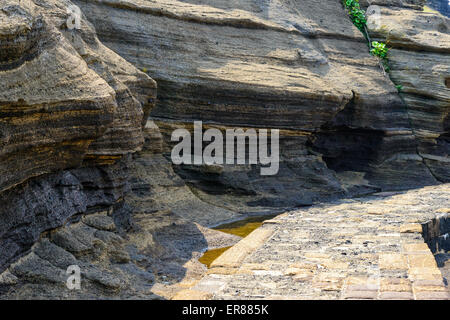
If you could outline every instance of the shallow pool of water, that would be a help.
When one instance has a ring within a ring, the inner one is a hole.
[[[221,255],[227,250],[232,247],[226,247],[222,248],[214,249],[206,251],[203,255],[203,256],[198,260],[209,268],[213,261],[219,257]]]
[[[264,221],[274,218],[274,217],[278,215],[266,215],[260,216],[249,217],[245,219],[225,224],[223,224],[213,228],[214,229],[222,232],[239,236],[243,238],[250,234],[253,231],[261,226]],[[204,264],[209,268],[212,262],[216,259],[231,247],[226,247],[224,248],[212,249],[205,252],[199,261]]]

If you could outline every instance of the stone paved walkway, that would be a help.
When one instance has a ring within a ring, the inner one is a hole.
[[[422,237],[422,224],[440,215],[450,213],[450,185],[440,185],[399,193],[382,193],[369,197],[342,201],[287,213],[267,222],[216,260],[206,276],[191,288],[178,293],[173,299],[382,299],[449,299],[450,295],[433,255]]]

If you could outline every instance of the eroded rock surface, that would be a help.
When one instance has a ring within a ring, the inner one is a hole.
[[[171,162],[163,156],[163,138],[158,128],[153,121],[148,121],[145,130],[146,143],[142,151],[134,155],[133,159],[129,165],[130,183],[130,193],[127,194],[126,202],[133,208],[134,216],[149,215],[153,213],[157,215],[157,212],[169,210],[178,216],[190,221],[198,223],[204,226],[212,226],[224,221],[236,219],[241,216],[238,210],[229,210],[220,206],[215,206],[202,201],[192,192],[183,179],[178,176],[173,170]]]
[[[0,225],[8,231],[1,237],[3,266],[10,266],[0,276],[0,299],[106,299],[113,298],[154,299],[171,298],[179,291],[191,286],[205,274],[207,268],[198,261],[205,250],[235,245],[241,238],[203,227],[237,217],[238,213],[205,203],[198,199],[174,172],[170,164],[161,154],[162,137],[154,123],[149,121],[144,129],[146,144],[142,151],[135,154],[132,161],[122,161],[116,165],[91,168],[79,168],[32,181],[25,187],[12,190],[7,198],[3,193],[5,202],[16,204],[5,207],[1,212],[5,218]],[[68,277],[67,270],[68,266],[79,266],[81,273],[81,290],[69,290],[66,285]],[[31,248],[30,252],[20,259],[20,254]]]
[[[31,252],[14,263],[0,275],[0,298],[7,299],[151,299],[170,298],[177,292],[201,278],[207,268],[198,261],[206,248],[231,246],[241,238],[208,229],[180,217],[168,211],[157,214],[137,215],[132,218],[132,225],[124,232],[120,224],[114,221],[115,215],[107,212],[96,213],[71,222],[68,226],[54,230],[44,236],[32,247]],[[78,266],[81,273],[81,290],[69,290],[66,285],[69,275],[67,271],[69,266]],[[126,212],[120,211],[119,215],[123,216]]]
[[[0,271],[26,252],[44,231],[62,226],[73,215],[106,210],[122,200],[127,187],[124,169],[127,155],[140,149],[144,141],[142,126],[154,102],[157,83],[99,42],[93,28],[85,19],[81,19],[79,28],[70,28],[68,8],[73,5],[70,1],[23,1],[5,0],[0,5],[0,185],[2,204],[0,226]]]
[[[401,96],[407,106],[407,111],[416,140],[418,153],[437,180],[448,182],[450,178],[450,162],[449,158],[450,148],[450,124],[449,120],[450,102],[450,19],[436,12],[424,12],[422,7],[410,8],[391,7],[389,2],[378,1],[381,11],[380,20],[368,26],[372,39],[386,41],[391,48],[388,57],[390,68],[390,77],[396,84],[401,86]]]
[[[239,1],[49,0],[4,0],[0,7],[0,200],[7,205],[0,209],[0,298],[174,298],[181,289],[193,287],[207,270],[197,261],[204,250],[233,245],[240,239],[203,227],[238,218],[241,213],[274,212],[322,201],[385,190],[412,188],[448,180],[448,18],[421,12],[422,1],[370,1],[384,7],[382,30],[370,30],[374,39],[390,37],[392,80],[405,86],[401,97],[388,77],[380,70],[378,60],[369,55],[364,37],[351,23],[339,1],[323,1],[319,11],[315,0]],[[223,131],[231,127],[280,129],[280,172],[274,177],[261,177],[258,166],[172,166],[168,158],[173,143],[169,141],[173,129],[184,128],[191,130],[195,119]],[[377,259],[360,238],[373,236],[375,243],[393,250],[386,253],[399,255],[400,246],[388,242],[394,238],[422,241],[415,226],[400,224],[429,214],[416,208],[404,212],[405,198],[401,199],[387,215],[387,224],[362,203],[354,208],[368,210],[365,222],[353,217],[353,201],[332,225],[359,226],[355,248],[369,255],[360,269],[370,264],[364,276],[372,276]],[[347,242],[334,245],[332,239],[346,240],[347,234],[327,233],[315,225],[336,212],[315,207],[309,220],[298,220],[296,215],[289,216],[294,224],[279,231],[277,240],[294,240],[292,245],[303,250],[306,242],[314,249],[325,239],[331,240],[325,267],[334,270],[348,265],[340,259]],[[403,281],[409,269],[388,273],[389,285],[413,288],[395,297],[418,297],[413,284]],[[78,264],[82,274],[82,291],[66,289],[66,268]],[[68,9],[74,2],[83,9],[80,28],[70,29]],[[425,190],[424,200],[437,189],[436,196],[424,210],[434,210],[438,201],[448,201],[448,188]],[[341,283],[342,275],[318,276],[316,289]],[[269,280],[262,292],[285,291],[283,279],[278,287],[271,282],[273,274],[258,272]],[[235,295],[233,280],[224,292],[214,292],[220,297]],[[309,270],[294,271],[300,283],[311,275]],[[288,246],[279,249],[283,259],[293,252]],[[344,291],[325,293],[320,297],[339,297]],[[436,297],[443,297],[442,283],[437,283]],[[249,297],[262,294],[244,286]],[[155,109],[156,83],[149,76],[158,81],[158,103]],[[273,256],[278,250],[268,246],[266,253]],[[431,276],[438,274],[433,263]],[[412,194],[422,199],[422,191]],[[149,113],[154,121],[146,124]],[[243,274],[252,275],[252,267]]]
[[[322,1],[319,10],[315,1],[195,1],[89,0],[76,2],[85,11],[105,44],[126,59],[149,73],[159,83],[158,104],[151,114],[160,128],[167,144],[166,155],[170,152],[170,135],[175,128],[192,128],[192,121],[199,120],[222,130],[235,127],[280,129],[280,172],[274,177],[261,177],[256,166],[220,166],[214,169],[194,166],[178,166],[174,169],[192,187],[198,190],[197,195],[205,201],[243,212],[263,211],[267,208],[293,207],[310,204],[316,201],[388,189],[397,189],[437,183],[436,174],[432,174],[416,150],[416,140],[405,103],[400,99],[394,85],[380,70],[377,59],[369,55],[364,37],[352,24],[339,1]],[[412,0],[408,7],[421,7]],[[445,159],[439,158],[437,163],[445,163]]]

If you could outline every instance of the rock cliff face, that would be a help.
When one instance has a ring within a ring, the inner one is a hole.
[[[391,71],[390,76],[395,83],[402,86],[400,95],[407,106],[407,112],[410,119],[411,126],[417,141],[417,152],[437,180],[446,182],[450,181],[450,162],[449,158],[450,148],[450,124],[449,120],[450,98],[450,19],[442,15],[431,12],[425,12],[408,7],[393,7],[380,1],[381,10],[380,21],[369,28],[370,33],[372,38],[387,41],[390,47],[389,59]]]
[[[73,4],[68,1],[8,1],[1,2],[0,19],[0,184],[2,203],[0,225],[0,271],[25,252],[39,237],[42,232],[63,225],[73,215],[109,208],[122,198],[126,187],[126,179],[122,169],[124,156],[138,150],[143,144],[142,125],[154,102],[156,91],[156,83],[98,41],[93,28],[85,19],[81,19],[80,29],[70,29],[67,22],[70,17],[66,8]]]
[[[434,164],[427,163],[416,145],[416,131],[439,125],[432,118],[426,123],[411,123],[410,112],[389,78],[383,75],[375,58],[370,56],[363,36],[351,23],[339,1],[321,1],[319,8],[316,1],[190,1],[90,0],[76,2],[89,16],[103,42],[110,48],[135,65],[146,70],[159,83],[158,103],[151,113],[166,140],[166,156],[171,149],[170,134],[176,128],[192,128],[193,120],[201,120],[209,126],[224,130],[231,127],[280,129],[280,172],[274,177],[261,177],[256,166],[224,166],[214,169],[190,166],[175,166],[176,170],[204,201],[224,205],[230,209],[247,212],[260,211],[268,207],[292,207],[309,204],[315,201],[387,189],[396,189],[432,184],[444,178],[436,169],[446,162],[445,155],[434,159]],[[420,8],[414,1],[407,7]]]
[[[149,121],[143,132],[147,143],[145,148],[133,156],[133,160],[105,168],[81,168],[50,176],[31,183],[13,199],[7,201],[17,200],[17,206],[9,206],[4,221],[26,220],[23,226],[12,225],[10,233],[5,234],[1,241],[3,250],[11,244],[28,248],[34,244],[26,255],[17,260],[17,254],[7,262],[13,262],[6,271],[0,274],[0,299],[98,299],[111,297],[126,299],[157,299],[170,297],[192,282],[200,279],[206,268],[198,260],[206,248],[216,248],[234,245],[241,238],[203,227],[200,223],[204,225],[232,218],[236,213],[204,203],[193,195],[180,177],[174,173],[170,165],[161,154],[161,136],[157,127]],[[81,290],[68,290],[66,286],[68,266],[79,266],[82,278]],[[23,206],[43,208],[24,212]],[[124,186],[130,187],[124,198]],[[40,235],[39,231],[51,229],[51,230]],[[59,226],[68,220],[64,228]],[[125,174],[132,177],[128,180]],[[42,204],[42,196],[46,202]]]
[[[422,1],[369,1],[382,7],[382,27],[368,30],[374,39],[389,39],[392,80],[382,72],[376,59],[370,55],[364,38],[351,23],[338,0],[317,1],[311,0],[208,0],[72,0],[3,0],[0,9],[0,199],[5,205],[0,208],[0,297],[5,298],[100,298],[104,297],[145,298],[169,297],[190,279],[198,279],[205,270],[197,260],[204,249],[233,245],[238,239],[202,227],[237,218],[242,213],[270,213],[326,200],[384,190],[403,189],[449,181],[449,33],[448,19],[435,14],[421,12]],[[170,138],[174,129],[185,128],[191,131],[196,120],[222,131],[233,127],[280,129],[280,169],[278,175],[262,177],[258,165],[172,166],[168,158],[173,144]],[[84,291],[68,291],[65,286],[67,266],[75,264],[82,268]],[[84,13],[77,28],[71,28],[72,4],[77,4]],[[400,96],[394,84],[404,85]]]

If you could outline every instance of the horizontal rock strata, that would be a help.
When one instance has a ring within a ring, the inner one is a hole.
[[[144,141],[142,128],[155,101],[156,84],[153,80],[99,42],[94,29],[84,17],[80,16],[79,24],[72,25],[73,2],[63,0],[59,1],[4,0],[0,6],[0,197],[5,205],[0,210],[0,270],[4,270],[10,263],[27,253],[43,232],[62,226],[74,216],[113,208],[122,200],[127,189],[127,181],[125,173],[127,155],[140,149]]]
[[[75,2],[88,14],[87,18],[94,24],[101,39],[107,46],[149,74],[158,82],[158,104],[151,114],[160,128],[167,144],[166,155],[170,152],[170,136],[175,128],[192,128],[192,121],[201,120],[207,125],[221,129],[239,127],[281,129],[280,173],[273,177],[261,177],[256,166],[224,166],[213,172],[202,167],[178,166],[174,168],[205,201],[226,204],[231,197],[244,212],[262,211],[266,208],[294,207],[332,198],[366,193],[378,190],[411,187],[436,183],[436,179],[417,153],[415,139],[405,103],[399,97],[396,88],[380,69],[377,59],[370,56],[364,37],[352,24],[339,1],[322,1],[318,11],[317,1],[275,1],[255,3],[250,1],[213,1],[206,4],[202,1],[168,1],[91,0]]]
[[[447,185],[422,189],[404,194],[379,194],[373,197],[324,205],[286,215],[268,223],[249,238],[255,243],[241,243],[217,261],[213,272],[220,287],[208,287],[212,282],[199,281],[207,269],[197,261],[204,250],[234,245],[240,238],[204,228],[251,213],[272,213],[319,202],[380,191],[419,187],[449,180],[448,142],[449,72],[448,19],[434,13],[421,13],[423,0],[369,1],[382,7],[382,26],[369,29],[372,39],[389,40],[390,79],[380,68],[378,59],[369,55],[366,40],[350,21],[340,2],[304,0],[245,1],[107,0],[3,0],[0,6],[0,198],[5,205],[0,210],[0,298],[133,298],[154,299],[201,295],[212,297],[263,297],[378,298],[447,298],[438,266],[422,239],[419,228],[431,228],[434,222],[418,225],[448,199]],[[172,132],[183,127],[192,133],[194,121],[203,121],[204,128],[280,129],[280,170],[276,176],[261,177],[259,165],[171,166]],[[79,265],[82,277],[82,291],[66,289],[67,267],[71,265]],[[73,4],[79,5],[83,13],[73,29]],[[381,276],[380,287],[372,287],[373,275]],[[288,259],[302,262],[285,271]],[[441,236],[426,241],[444,246]],[[418,247],[420,260],[409,253]],[[226,262],[238,251],[238,259]],[[279,256],[277,263],[265,258]],[[403,86],[399,96],[395,84]]]
[[[441,181],[449,182],[450,162],[449,158],[450,148],[450,124],[449,120],[450,100],[450,19],[438,13],[422,11],[409,8],[391,8],[380,3],[380,20],[375,24],[369,24],[370,35],[374,39],[380,39],[387,42],[390,49],[388,57],[390,68],[390,77],[396,84],[401,86],[401,96],[407,105],[411,126],[418,143],[417,149],[420,156],[436,178]]]
[[[40,237],[43,232],[59,227],[69,222],[75,216],[100,211],[109,210],[122,199],[127,189],[127,180],[122,163],[107,167],[96,167],[75,169],[49,175],[44,178],[36,178],[29,180],[27,184],[10,189],[0,195],[1,202],[8,204],[0,209],[1,218],[0,225],[0,270],[2,271],[11,263],[17,260],[20,256],[29,251],[31,247]]]

